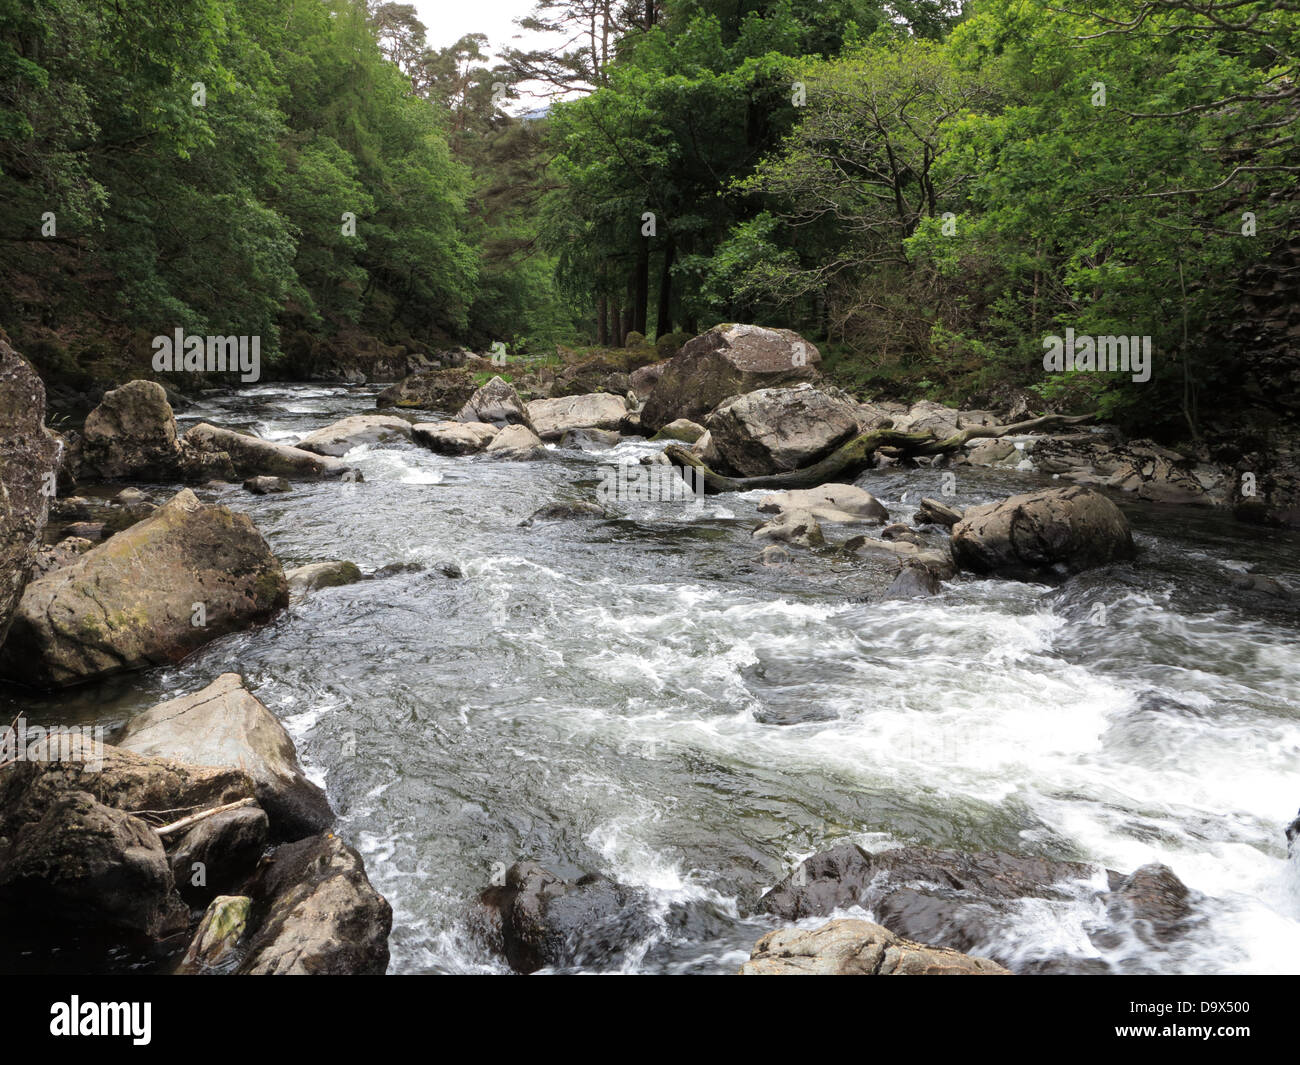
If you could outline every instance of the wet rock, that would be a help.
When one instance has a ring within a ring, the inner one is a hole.
[[[326,561],[306,565],[289,570],[285,574],[291,594],[299,594],[325,588],[349,585],[363,579],[361,571],[354,563],[346,561]]]
[[[693,444],[708,431],[705,427],[696,422],[681,417],[669,423],[659,430],[651,439],[658,441],[667,440],[681,442],[687,444]]]
[[[816,366],[822,360],[817,347],[792,331],[741,324],[719,325],[689,341],[675,357],[666,362],[642,412],[642,426],[652,434],[680,417],[700,422],[722,400],[762,388],[788,385],[819,378]],[[631,376],[632,387],[640,396],[644,383]]]
[[[293,741],[275,716],[245,687],[239,674],[226,673],[201,691],[164,702],[131,718],[120,741],[120,748],[148,756],[169,759],[193,765],[240,767],[254,779],[257,802],[267,813],[273,838],[295,840],[323,830],[332,824],[335,816],[323,791],[303,774]]]
[[[463,422],[480,422],[502,428],[508,425],[522,425],[530,429],[534,428],[527,409],[514,387],[499,376],[495,376],[475,392],[460,410],[456,420]]]
[[[918,564],[909,565],[905,564],[884,594],[884,599],[905,599],[934,596],[940,592],[940,579],[932,569]]]
[[[765,566],[777,566],[786,564],[794,558],[793,554],[786,548],[779,544],[768,544],[759,552],[758,561]]]
[[[86,419],[76,459],[77,476],[108,480],[127,478],[151,481],[199,482],[215,477],[222,478],[235,476],[230,459],[220,448],[197,448],[189,441],[178,438],[174,413],[162,386],[153,381],[135,380],[106,393],[101,402]]]
[[[141,819],[98,802],[88,791],[69,791],[54,798],[44,809],[39,819],[22,825],[12,836],[0,839],[0,901],[22,914],[40,914],[40,920],[121,929],[158,940],[186,927],[187,911],[176,892],[170,865],[158,836]]]
[[[246,479],[243,483],[244,489],[254,494],[261,495],[290,492],[290,484],[285,478],[268,476],[263,475]]]
[[[776,517],[760,526],[751,533],[753,538],[763,540],[772,540],[804,547],[822,546],[825,542],[821,528],[815,517],[808,511],[791,509],[780,512]]]
[[[956,574],[956,566],[946,546],[933,548],[902,540],[890,540],[876,539],[863,536],[854,536],[844,543],[842,549],[849,553],[880,557],[896,557],[904,566],[920,566],[930,571],[939,580],[948,580]]]
[[[854,524],[876,524],[888,520],[888,510],[868,492],[853,485],[829,483],[813,489],[784,491],[763,497],[757,507],[760,513],[774,513],[792,509],[807,511],[820,521]]]
[[[641,423],[641,414],[639,410],[629,410],[621,420],[617,431],[622,435],[627,436],[644,436],[644,430]]]
[[[429,370],[417,373],[382,391],[376,398],[376,407],[420,408],[450,413],[459,410],[475,394],[476,386],[473,374],[470,370],[461,368]]]
[[[265,475],[295,479],[340,478],[358,479],[356,470],[338,459],[206,424],[202,422],[186,431],[184,442],[203,452],[228,454],[238,478]]]
[[[282,567],[248,517],[220,506],[203,504],[186,488],[151,516],[82,555],[79,559],[28,585],[0,655],[0,676],[37,687],[61,687],[129,670],[179,661],[197,648],[220,636],[269,621],[289,600]]]
[[[930,497],[924,497],[921,502],[913,519],[916,525],[931,524],[952,527],[962,520],[963,515],[961,511]]]
[[[858,434],[856,405],[852,400],[807,386],[791,388],[766,388],[722,401],[705,420],[717,458],[718,473],[746,477],[788,472],[814,464]]]
[[[69,524],[64,528],[67,535],[75,539],[83,539],[93,543],[100,542],[106,538],[106,525],[102,522],[74,522]]]
[[[1050,574],[1070,573],[1134,557],[1135,551],[1128,522],[1115,504],[1102,495],[1083,486],[1017,495],[1002,501],[968,509],[953,530],[952,551],[960,567],[979,573],[1030,579]]]
[[[749,960],[739,971],[739,975],[1009,975],[1008,970],[988,959],[915,943],[900,937],[880,925],[860,920],[836,920],[815,929],[785,928],[768,933],[757,942]]]
[[[566,431],[560,441],[560,447],[567,449],[577,449],[587,451],[603,450],[617,445],[621,439],[620,432],[595,429],[575,429]]]
[[[37,578],[70,564],[94,547],[94,543],[90,539],[79,537],[67,537],[52,545],[46,545],[40,549],[33,564],[32,577]]]
[[[150,502],[146,493],[139,489],[132,487],[128,487],[123,489],[114,496],[113,502],[119,506],[132,507],[142,505]]]
[[[894,523],[884,527],[880,532],[880,539],[890,541],[901,541],[920,546],[926,545],[924,539],[909,527],[901,523]]]
[[[237,963],[240,945],[246,937],[253,900],[247,896],[222,895],[212,900],[202,918],[191,943],[176,971],[176,975],[200,975],[230,972]]]
[[[240,887],[256,869],[270,839],[269,820],[265,811],[256,806],[246,806],[215,814],[198,821],[175,840],[167,842],[169,861],[179,893],[190,903],[205,903],[217,895]]]
[[[1295,839],[1300,835],[1300,813],[1286,828],[1285,833],[1288,845],[1288,855],[1292,853]]]
[[[538,436],[545,441],[558,441],[569,430],[584,429],[618,430],[628,412],[626,402],[621,396],[605,393],[594,393],[560,398],[535,400],[527,404],[527,414]]]
[[[302,438],[296,446],[300,449],[325,456],[341,457],[355,446],[402,442],[411,439],[412,428],[409,422],[399,417],[380,415],[353,415],[316,430]]]
[[[440,422],[436,423],[421,423],[413,426],[413,437],[416,442],[440,454],[449,455],[462,455],[480,452],[485,449],[500,430],[495,426],[477,422]]]
[[[504,885],[490,887],[480,896],[490,940],[516,972],[531,973],[545,967],[558,967],[603,962],[614,956],[650,931],[642,899],[635,893],[595,873],[569,882],[533,862],[520,862],[508,869]]]
[[[236,971],[240,975],[302,974],[307,975],[382,975],[388,967],[392,911],[390,905],[370,884],[359,854],[330,833],[281,846],[263,863],[248,890],[263,917],[249,938],[245,954]]]
[[[0,338],[0,644],[4,641],[12,616],[26,587],[39,551],[60,464],[61,445],[45,426],[45,389],[32,366]]]
[[[1008,460],[1015,459],[1019,452],[1014,443],[1000,439],[982,439],[967,448],[967,458],[973,465],[990,466],[999,465]]]
[[[485,453],[494,457],[515,461],[524,461],[537,459],[545,456],[546,449],[538,435],[524,425],[510,425],[501,430],[486,447]]]
[[[536,523],[575,520],[586,518],[605,518],[609,515],[604,508],[594,503],[578,500],[568,500],[548,504],[538,509],[520,523],[520,527],[530,527]]]

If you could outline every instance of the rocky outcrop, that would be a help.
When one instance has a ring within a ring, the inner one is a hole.
[[[761,389],[817,379],[820,354],[816,347],[792,331],[740,324],[719,325],[688,342],[676,356],[667,362],[642,411],[642,427],[651,434],[679,417],[699,421],[725,398]],[[635,374],[631,380],[633,389],[639,388]]]
[[[517,461],[525,461],[543,457],[546,453],[546,449],[538,435],[524,425],[509,425],[496,434],[486,448],[485,453],[493,457]]]
[[[413,426],[413,437],[415,442],[440,454],[449,455],[464,455],[483,451],[500,430],[495,426],[478,422],[448,422],[420,423]]]
[[[314,431],[301,439],[296,446],[300,449],[324,456],[342,457],[355,446],[407,441],[411,438],[412,431],[410,422],[398,417],[381,415],[353,415]]]
[[[829,483],[813,489],[795,490],[771,494],[761,499],[757,508],[760,513],[775,513],[787,510],[806,510],[820,521],[854,524],[878,524],[889,520],[888,510],[870,493],[853,485]]]
[[[432,369],[417,373],[382,391],[376,398],[376,407],[417,408],[451,413],[459,410],[475,394],[476,388],[473,374],[467,368]]]
[[[236,477],[267,475],[295,479],[340,478],[359,479],[355,469],[336,458],[269,441],[201,422],[187,431],[183,439],[187,445],[202,452],[226,454],[233,465]]]
[[[357,852],[329,833],[279,847],[262,865],[246,893],[254,899],[261,918],[255,931],[248,935],[244,955],[235,972],[242,975],[383,975],[389,962],[388,938],[393,922],[389,903],[372,886]]]
[[[1009,975],[1008,970],[990,960],[942,948],[930,947],[901,938],[880,925],[860,920],[836,920],[815,929],[785,928],[768,933],[757,942],[748,961],[740,968],[739,975]]]
[[[575,429],[590,429],[617,430],[627,412],[626,402],[621,396],[605,393],[597,393],[560,398],[535,400],[527,404],[527,414],[538,436],[544,441],[558,441],[567,431]]]
[[[504,955],[513,970],[530,974],[544,967],[560,967],[606,961],[649,932],[643,901],[637,894],[597,874],[588,874],[575,881],[566,881],[533,862],[516,863],[505,873],[504,884],[487,888],[480,897],[481,915],[489,945]]]
[[[131,718],[120,740],[120,748],[140,754],[201,766],[235,766],[252,776],[259,804],[267,813],[273,838],[293,840],[325,830],[335,819],[324,792],[303,774],[292,739],[272,713],[245,687],[240,675],[228,672],[200,691],[164,702]]]
[[[4,642],[11,618],[30,577],[40,547],[48,516],[49,504],[55,490],[61,448],[56,438],[45,428],[45,389],[34,369],[11,347],[0,339],[0,643]]]
[[[767,388],[725,400],[706,419],[717,472],[732,476],[761,476],[809,467],[858,434],[855,405],[851,400],[806,386],[794,388]]]
[[[501,428],[513,424],[522,425],[530,429],[534,429],[528,410],[513,386],[497,375],[476,391],[460,410],[456,420],[464,422],[481,422]]]
[[[288,603],[288,588],[281,566],[249,518],[218,505],[204,505],[186,488],[146,519],[29,585],[16,611],[8,640],[0,650],[0,676],[37,687],[61,687],[137,668],[175,662],[219,636],[266,622]]]
[[[218,448],[198,448],[178,437],[174,413],[162,386],[153,381],[135,380],[106,393],[101,402],[86,419],[75,462],[78,478],[194,482],[235,476],[229,457]]]
[[[961,521],[952,528],[952,551],[959,566],[973,572],[1018,578],[1030,578],[1066,574],[1134,557],[1135,550],[1128,522],[1115,504],[1100,493],[1081,487],[1028,493],[966,510]]]
[[[291,594],[299,594],[324,588],[344,586],[364,579],[360,570],[354,563],[347,561],[326,561],[307,565],[288,570],[285,574]]]

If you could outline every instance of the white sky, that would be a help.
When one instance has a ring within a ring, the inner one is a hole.
[[[532,0],[412,0],[421,20],[427,26],[429,46],[437,48],[449,46],[466,34],[474,32],[485,33],[495,55],[505,45],[524,47],[537,41],[547,39],[547,35],[531,34],[512,40],[521,31],[512,21],[527,14],[533,9]]]

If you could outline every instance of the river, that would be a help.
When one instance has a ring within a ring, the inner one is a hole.
[[[636,458],[661,445],[631,439],[603,452],[558,451],[534,463],[442,457],[412,444],[352,451],[365,483],[295,483],[291,494],[256,497],[233,485],[199,494],[250,514],[286,567],[341,557],[369,572],[403,562],[416,567],[299,598],[270,626],[217,640],[180,665],[47,697],[6,691],[0,707],[38,722],[122,724],[133,711],[238,670],[292,733],[309,774],[327,789],[343,837],[362,853],[371,880],[394,906],[391,973],[508,971],[473,935],[466,913],[495,870],[527,856],[566,876],[592,870],[644,890],[652,901],[653,933],[602,968],[651,973],[733,973],[771,921],[752,914],[758,897],[802,858],[844,837],[871,848],[915,843],[1089,860],[1123,871],[1157,860],[1210,899],[1194,932],[1166,949],[1128,941],[1101,952],[1085,935],[1095,902],[1028,903],[999,933],[1001,952],[1022,962],[1062,953],[1103,962],[1115,972],[1297,972],[1300,968],[1300,879],[1281,832],[1300,802],[1300,603],[1233,587],[1248,566],[1300,590],[1300,538],[1200,510],[1121,503],[1134,526],[1139,561],[1080,576],[1061,587],[960,577],[931,600],[871,601],[884,572],[831,551],[801,551],[785,566],[761,566],[751,535],[759,492],[679,502],[616,504],[619,518],[518,525],[539,507],[560,499],[593,499],[602,464]],[[267,386],[210,395],[178,416],[183,427],[201,419],[287,442],[346,414],[373,410],[375,387]],[[939,495],[938,470],[880,470],[857,479],[905,522],[922,495]],[[1037,474],[960,468],[954,505],[962,507],[1053,482]],[[827,526],[832,544],[858,531]]]

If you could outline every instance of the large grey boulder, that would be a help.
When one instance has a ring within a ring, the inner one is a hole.
[[[133,669],[176,662],[203,645],[223,635],[269,621],[289,600],[283,569],[249,518],[220,506],[203,504],[186,488],[148,517],[29,585],[13,617],[9,636],[0,651],[0,677],[39,687],[62,687]]]
[[[273,838],[294,840],[323,831],[334,822],[334,814],[323,791],[303,774],[293,741],[278,720],[245,686],[239,674],[227,673],[202,690],[164,702],[131,718],[118,745],[123,749],[143,755],[203,766],[232,766],[246,771],[254,780],[258,802],[267,813]]]
[[[848,524],[879,524],[889,520],[888,510],[869,492],[850,484],[828,483],[813,489],[783,491],[763,497],[757,507],[760,513],[776,513],[788,510],[801,510],[809,512],[818,520]]]
[[[296,446],[300,449],[320,455],[341,457],[354,447],[384,443],[402,442],[410,439],[412,434],[411,424],[402,418],[384,415],[353,415],[316,430],[302,438]]]
[[[760,476],[795,470],[812,465],[858,434],[856,406],[851,400],[809,387],[763,389],[722,401],[705,421],[719,464],[716,472],[736,476]]]
[[[389,962],[388,938],[392,924],[392,908],[370,883],[359,855],[331,833],[280,846],[263,864],[248,890],[262,916],[236,972],[245,975],[383,975]]]
[[[486,454],[498,458],[520,461],[536,459],[546,455],[546,448],[537,434],[524,425],[509,425],[497,433],[485,449]]]
[[[1102,494],[1082,486],[1022,494],[997,502],[967,509],[952,531],[952,551],[959,566],[972,572],[1027,579],[1049,575],[1070,573],[1134,557],[1135,551],[1129,524],[1117,506]]]
[[[617,430],[628,411],[626,401],[619,396],[606,393],[593,394],[534,400],[526,405],[527,413],[538,436],[544,441],[558,441],[568,430],[581,429]]]
[[[528,410],[514,387],[499,376],[495,376],[476,391],[460,410],[456,420],[464,422],[481,422],[503,428],[507,425],[518,424],[534,430]]]
[[[946,949],[927,946],[904,939],[878,924],[860,920],[835,920],[815,929],[794,927],[778,929],[763,936],[754,946],[750,960],[740,968],[739,975],[1009,975],[1009,971],[991,960]]]
[[[715,327],[689,341],[676,356],[666,362],[642,411],[641,424],[646,433],[653,433],[680,417],[700,421],[725,398],[765,388],[816,380],[821,357],[817,347],[792,331],[745,324],[728,324]],[[633,374],[632,387],[639,390],[640,383]]]
[[[501,429],[496,426],[480,422],[465,422],[445,421],[434,423],[420,423],[413,426],[413,437],[415,442],[440,454],[449,455],[465,455],[483,451]]]
[[[419,372],[384,390],[376,397],[376,405],[381,408],[391,406],[435,410],[447,413],[458,411],[473,395],[477,389],[472,371],[462,368],[436,369]]]
[[[0,339],[0,643],[4,642],[13,611],[17,607],[38,555],[59,468],[60,444],[44,425],[45,393],[43,384],[33,368],[11,347]]]
[[[298,479],[357,477],[355,469],[338,459],[200,422],[188,430],[183,439],[186,444],[200,452],[228,454],[237,478],[266,475]]]

